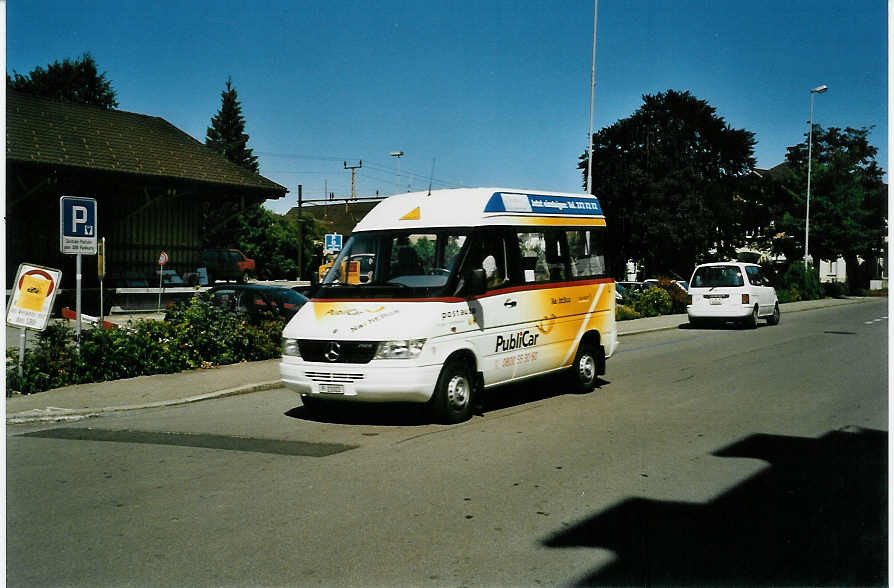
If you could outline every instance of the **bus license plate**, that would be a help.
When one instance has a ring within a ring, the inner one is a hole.
[[[319,393],[326,394],[344,394],[344,386],[341,384],[330,384],[323,383],[319,384]]]

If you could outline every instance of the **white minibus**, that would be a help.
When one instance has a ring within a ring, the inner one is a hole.
[[[301,395],[303,404],[312,411],[331,400],[369,402],[426,402],[437,422],[454,423],[469,419],[475,396],[483,390],[553,372],[567,374],[570,387],[578,392],[592,391],[617,345],[614,282],[606,271],[603,249],[605,219],[597,198],[587,195],[525,191],[497,188],[476,188],[410,193],[389,197],[377,205],[357,225],[313,295],[284,328],[280,374],[284,384]]]

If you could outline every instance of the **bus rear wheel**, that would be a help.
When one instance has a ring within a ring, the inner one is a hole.
[[[600,357],[599,352],[596,347],[588,343],[581,343],[576,355],[569,374],[573,388],[578,393],[589,393],[598,385],[598,375],[600,364]]]

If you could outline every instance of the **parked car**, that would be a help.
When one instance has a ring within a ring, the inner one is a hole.
[[[645,289],[642,282],[630,281],[621,281],[616,283],[621,285],[628,291],[633,292],[637,292],[641,291]]]
[[[687,312],[691,325],[696,326],[711,320],[736,321],[755,329],[760,318],[766,318],[768,325],[777,325],[780,319],[779,303],[774,289],[758,264],[736,262],[721,262],[698,265],[695,269],[689,282],[687,301]]]
[[[203,294],[216,306],[237,312],[243,312],[256,318],[263,312],[268,312],[284,318],[288,321],[309,300],[304,296],[291,288],[254,284],[245,284],[225,285],[221,284],[213,287]]]
[[[255,271],[255,260],[246,257],[241,251],[236,249],[209,249],[202,252],[202,264],[206,269],[209,284],[213,286],[217,280],[234,280],[240,283],[244,283],[248,275]]]

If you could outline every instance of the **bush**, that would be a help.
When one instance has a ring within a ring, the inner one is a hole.
[[[788,292],[791,298],[791,302],[802,300],[814,300],[822,298],[822,289],[818,277],[810,266],[805,270],[803,263],[797,261],[790,264],[784,274],[782,280],[782,289]]]
[[[279,356],[283,319],[269,315],[253,323],[244,315],[226,311],[197,298],[170,306],[163,321],[147,320],[113,330],[95,328],[82,330],[80,351],[76,344],[74,330],[65,324],[53,324],[40,334],[36,348],[26,350],[24,358],[19,358],[17,349],[7,349],[7,395],[13,390],[28,394],[73,384],[95,382],[162,373],[170,373],[205,366],[275,358]],[[21,360],[24,376],[19,380],[17,370]]]
[[[821,284],[824,297],[839,298],[844,298],[848,293],[848,287],[846,283],[840,282],[825,282]]]
[[[672,303],[670,311],[663,314],[672,314],[685,313],[687,304],[687,292],[682,289],[673,279],[667,278],[659,278],[659,282],[658,286],[667,293],[671,298]]]
[[[631,320],[635,319],[642,318],[642,315],[635,310],[630,306],[620,304],[616,306],[615,317],[617,321]]]
[[[634,303],[634,310],[643,316],[652,317],[664,314],[669,314],[672,307],[672,300],[670,295],[664,290],[659,287],[652,286],[642,293]]]

